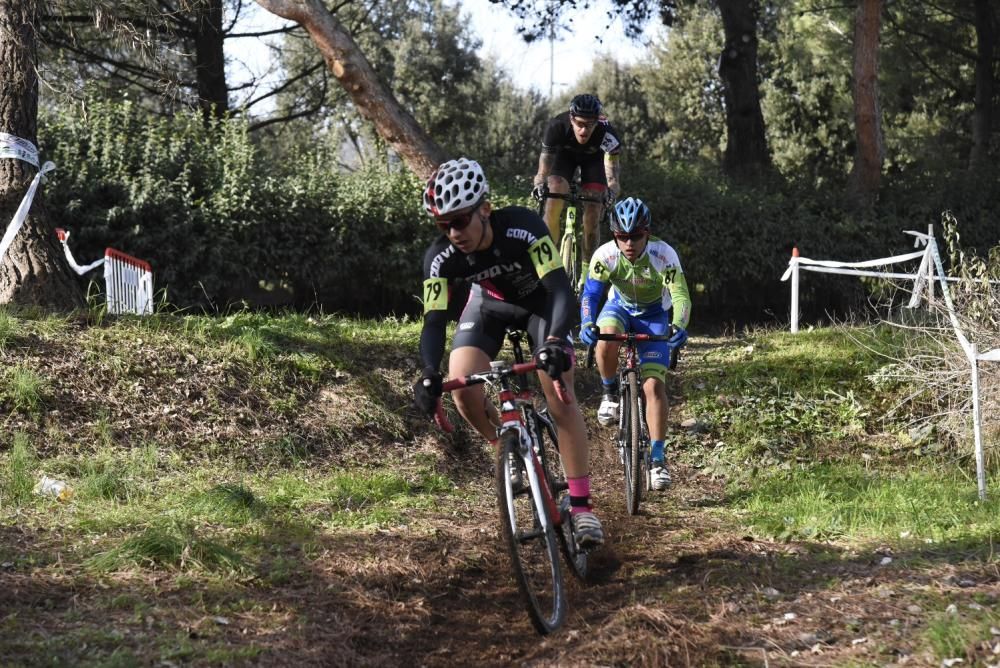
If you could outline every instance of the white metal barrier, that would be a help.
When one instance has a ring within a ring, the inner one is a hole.
[[[786,281],[791,277],[791,332],[798,332],[800,271],[913,280],[913,288],[908,308],[918,307],[925,288],[928,302],[933,302],[935,280],[939,284],[953,330],[970,364],[973,407],[973,424],[978,493],[980,499],[986,500],[985,465],[981,429],[981,417],[978,362],[983,361],[1000,361],[1000,349],[994,349],[979,355],[975,343],[970,342],[962,329],[954,309],[948,284],[962,279],[945,276],[932,224],[926,234],[914,231],[904,231],[915,237],[914,247],[925,246],[924,250],[880,259],[858,262],[819,261],[800,257],[797,248],[793,249],[792,256],[781,280]],[[883,267],[914,260],[919,257],[922,261],[915,273],[881,272],[867,270],[871,267]]]
[[[68,246],[69,231],[57,227],[56,232],[63,247],[65,256],[70,266],[77,274],[82,275],[103,264],[108,314],[124,314],[149,315],[153,313],[153,284],[151,266],[144,261],[112,248],[107,248],[104,257],[82,267],[77,263]]]

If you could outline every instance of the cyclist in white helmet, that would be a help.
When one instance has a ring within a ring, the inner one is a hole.
[[[603,398],[598,411],[598,420],[603,426],[618,422],[618,342],[596,340],[597,333],[621,333],[628,331],[657,335],[673,334],[668,342],[642,342],[637,344],[651,445],[650,470],[653,490],[666,490],[671,481],[664,453],[668,407],[665,388],[666,373],[675,348],[680,348],[686,343],[691,304],[687,283],[676,251],[664,241],[650,235],[651,215],[649,208],[639,199],[630,197],[618,203],[612,214],[610,225],[615,239],[603,245],[595,252],[581,299],[581,340],[589,345],[597,342],[596,358],[603,385]],[[595,311],[609,285],[613,288],[599,315]]]
[[[568,482],[575,535],[580,549],[590,550],[604,543],[602,525],[594,514],[590,494],[589,445],[583,417],[573,391],[574,352],[569,333],[575,318],[575,299],[554,244],[542,219],[530,209],[514,206],[494,209],[488,197],[489,185],[479,164],[464,157],[441,164],[429,180],[423,196],[425,208],[443,234],[428,248],[424,260],[424,322],[419,346],[425,370],[413,386],[415,406],[426,414],[433,416],[442,391],[442,376],[438,369],[444,353],[448,304],[453,288],[471,284],[470,294],[453,337],[447,370],[452,378],[487,370],[502,346],[508,325],[527,330],[536,360],[544,350],[549,360],[539,378],[558,431],[559,448]],[[455,403],[463,417],[495,446],[500,418],[495,406],[487,401],[481,384],[454,392]],[[552,378],[561,376],[571,400],[568,404],[558,400]]]

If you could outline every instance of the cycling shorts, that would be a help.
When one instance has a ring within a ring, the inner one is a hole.
[[[661,308],[649,311],[641,317],[633,316],[621,305],[610,300],[604,304],[596,323],[599,328],[612,327],[619,333],[631,332],[655,335],[664,335],[670,332],[672,310],[665,311]],[[671,359],[672,350],[666,341],[637,342],[637,350],[639,358],[641,375],[643,379],[652,377],[664,382]]]
[[[527,331],[531,351],[540,342],[545,340],[549,327],[547,320],[539,314],[544,308],[544,298],[532,300],[542,303],[519,305],[499,300],[484,294],[479,285],[475,283],[472,287],[469,298],[459,320],[452,342],[452,350],[466,346],[478,348],[487,354],[490,359],[495,359],[503,345],[508,327]]]
[[[594,153],[585,154],[566,150],[559,150],[556,155],[555,163],[552,171],[552,175],[564,177],[569,183],[573,180],[576,168],[580,166],[581,176],[581,184],[584,189],[603,191],[607,189],[607,182],[604,164],[604,153],[599,151]]]

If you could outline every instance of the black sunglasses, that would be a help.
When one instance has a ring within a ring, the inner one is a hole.
[[[435,224],[446,236],[450,230],[460,231],[469,226],[473,219],[473,216],[479,211],[481,204],[476,206],[473,210],[468,213],[449,219],[435,219]]]
[[[643,238],[646,233],[644,232],[624,233],[616,232],[613,233],[616,240],[622,242],[633,241],[637,241]]]

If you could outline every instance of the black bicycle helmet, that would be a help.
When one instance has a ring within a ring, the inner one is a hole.
[[[589,117],[597,117],[601,115],[602,109],[602,105],[598,97],[592,94],[581,94],[574,97],[570,104],[570,114],[574,116]]]
[[[630,197],[617,203],[611,214],[611,226],[612,232],[629,234],[646,230],[651,226],[651,213],[648,207],[640,199]]]

